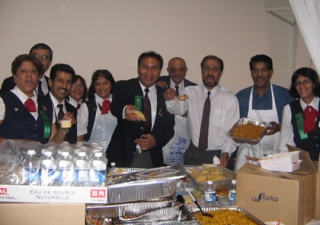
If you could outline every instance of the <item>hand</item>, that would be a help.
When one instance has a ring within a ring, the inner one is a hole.
[[[155,146],[156,146],[156,141],[153,135],[149,133],[150,134],[143,134],[141,139],[136,139],[135,142],[137,144],[140,146],[141,150],[146,151],[144,150],[148,150]]]
[[[267,134],[265,135],[271,135],[281,130],[280,129],[281,126],[277,123],[273,121],[272,120],[269,124],[269,126],[267,128]]]
[[[228,163],[228,159],[229,153],[225,152],[223,153],[222,154],[220,158],[220,166],[223,167],[227,167]]]
[[[136,109],[134,105],[127,105],[127,106],[125,110],[125,118],[130,121],[137,121],[141,119],[137,116],[136,116],[134,112]]]
[[[159,81],[155,84],[158,86],[164,89],[169,88],[169,87],[165,81]]]
[[[66,112],[63,117],[63,120],[67,120],[71,119],[71,124],[77,124],[77,122],[75,118],[73,113],[71,112]],[[59,122],[60,124],[60,121]]]
[[[176,91],[174,89],[170,88],[168,88],[164,93],[163,98],[164,96],[165,100],[170,101],[168,100],[172,100],[174,99],[176,95]]]

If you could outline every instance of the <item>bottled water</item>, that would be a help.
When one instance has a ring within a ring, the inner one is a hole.
[[[74,163],[75,174],[75,178],[76,186],[89,186],[89,169],[90,169],[88,160],[86,156],[86,152],[82,151],[80,151]]]
[[[213,206],[215,204],[216,200],[216,192],[214,188],[212,186],[213,182],[211,181],[209,181],[207,182],[208,186],[207,190],[205,190],[205,201],[208,206]]]
[[[36,158],[36,151],[34,150],[27,150],[26,156],[25,157],[22,163],[23,173],[23,179],[22,183],[24,184],[31,185],[39,185],[40,164],[38,158]]]
[[[66,151],[62,151],[61,154],[60,158],[57,163],[58,171],[57,181],[58,185],[65,186],[71,186],[73,182],[74,176],[73,177],[74,173],[73,163],[71,159],[70,158],[70,153]]]
[[[232,201],[233,205],[235,205],[236,199],[236,180],[232,180],[232,185],[230,189],[229,188],[229,192],[228,196],[230,201]]]
[[[50,151],[45,151],[42,158],[40,168],[41,166],[41,185],[44,186],[51,186],[55,183],[54,182],[56,179],[55,175],[59,173],[56,173],[56,165],[52,156],[52,152]]]
[[[107,164],[107,160],[104,156],[103,158],[103,154],[101,151],[97,151],[93,153],[95,154],[94,155],[90,162],[90,182],[92,186],[105,186],[106,182],[106,174]]]

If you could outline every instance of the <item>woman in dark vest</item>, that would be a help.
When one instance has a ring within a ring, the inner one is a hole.
[[[79,75],[75,75],[71,90],[69,96],[67,96],[66,101],[67,99],[68,103],[75,107],[78,111],[79,110],[82,104],[86,101],[87,91],[87,86],[85,81],[83,77]]]
[[[53,141],[60,144],[64,139],[65,133],[67,133],[67,129],[61,130],[58,133],[55,123],[55,119],[53,116],[53,109],[50,103],[45,101],[43,97],[38,97],[35,91],[38,84],[38,80],[42,67],[38,59],[31,55],[25,54],[16,57],[12,64],[11,70],[16,86],[11,90],[2,93],[0,97],[0,139],[14,139],[30,141],[35,141],[45,143],[49,141]]]
[[[93,143],[97,143],[103,150],[106,150],[111,140],[112,135],[117,124],[117,119],[112,115],[110,110],[110,106],[112,99],[112,89],[114,85],[115,81],[111,73],[107,70],[98,70],[93,73],[91,84],[88,91],[88,101],[82,105],[78,112],[77,122],[78,120],[77,128],[77,132],[78,136],[77,141],[82,141],[87,144]]]
[[[283,113],[283,118],[281,126],[281,133],[279,147],[282,152],[288,151],[287,150],[286,144],[292,145],[309,152],[312,161],[319,161],[320,145],[320,98],[320,86],[318,74],[311,68],[304,67],[295,71],[291,79],[291,86],[289,92],[296,100],[285,106]]]

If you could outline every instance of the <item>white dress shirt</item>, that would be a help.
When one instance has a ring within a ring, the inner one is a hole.
[[[75,108],[77,109],[78,104],[82,105],[80,104],[82,104],[81,99],[80,102],[78,102],[75,100],[69,95],[67,99],[66,97],[66,99],[68,102],[70,104]]]
[[[221,149],[222,153],[226,152],[230,154],[236,149],[236,144],[227,134],[234,124],[238,121],[240,116],[239,109],[239,104],[236,96],[223,87],[218,85],[211,90],[210,98],[211,102],[210,117],[208,137],[208,146],[207,150],[217,150]],[[195,86],[189,86],[182,90],[181,91],[180,95],[186,94],[189,98],[185,101],[180,101],[175,98],[174,100],[166,101],[168,111],[173,114],[183,115],[188,110],[187,125],[188,135],[195,146],[198,146],[203,109],[205,101],[208,95],[208,91],[203,84]]]
[[[294,141],[294,137],[293,128],[291,120],[292,118],[292,114],[291,109],[289,104],[288,104],[284,107],[283,111],[282,122],[281,126],[280,137],[278,145],[278,148],[279,152],[288,152],[288,147],[287,149],[286,144],[288,144],[292,146],[296,146],[295,142]],[[307,106],[311,106],[318,111],[319,97],[315,96],[310,104],[306,104],[300,97],[299,102],[303,111],[304,111]]]
[[[88,122],[89,118],[89,113],[87,104],[82,104],[79,110],[78,109],[77,120],[77,134],[78,136],[83,135],[87,133]],[[97,106],[96,115],[97,117],[97,113],[101,114],[101,110],[99,106],[100,104],[101,108],[104,100],[109,100],[111,104],[112,100],[112,95],[111,93],[108,99],[104,99],[100,98],[97,94],[93,94],[95,95],[96,105]],[[108,114],[111,113],[111,110],[109,110]]]

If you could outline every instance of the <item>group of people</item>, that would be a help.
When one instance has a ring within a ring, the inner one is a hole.
[[[66,140],[70,143],[83,142],[87,144],[96,143],[105,151],[109,162],[115,162],[117,166],[128,167],[143,167],[148,168],[164,166],[182,162],[189,165],[218,162],[222,167],[233,168],[233,159],[236,158],[235,169],[238,169],[247,162],[255,163],[252,159],[275,153],[288,151],[286,144],[296,146],[309,152],[312,160],[319,161],[320,127],[320,86],[318,74],[312,68],[301,68],[295,71],[292,77],[290,90],[271,83],[273,72],[272,59],[265,55],[257,55],[252,57],[249,63],[253,85],[240,91],[235,95],[219,84],[224,68],[224,61],[215,55],[204,56],[200,64],[203,83],[198,85],[186,79],[187,67],[185,60],[179,57],[175,57],[169,60],[167,70],[169,76],[160,76],[163,65],[163,57],[154,51],[143,52],[138,59],[137,70],[138,76],[128,80],[116,81],[110,71],[103,69],[94,72],[88,90],[85,80],[68,64],[56,64],[51,67],[49,78],[44,74],[52,64],[53,51],[47,44],[39,43],[32,47],[29,53],[17,56],[12,63],[11,68],[12,75],[3,81],[0,93],[0,140],[9,139],[36,141],[43,143],[52,142],[60,143]],[[243,144],[239,145],[228,136],[228,132],[241,117],[268,122],[268,134],[256,145]],[[68,128],[61,127],[60,120],[71,119],[72,126]],[[143,112],[144,118],[139,117],[138,111]]]

